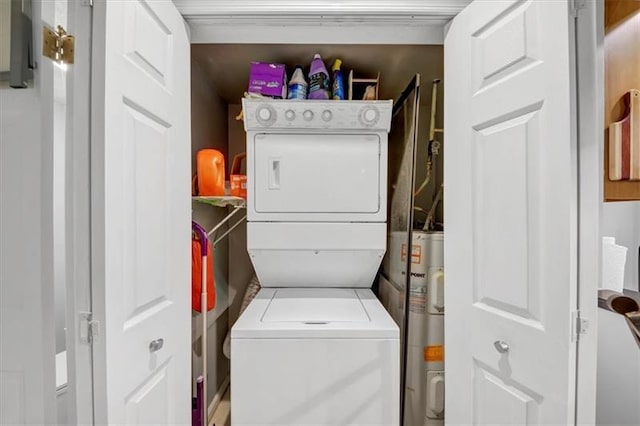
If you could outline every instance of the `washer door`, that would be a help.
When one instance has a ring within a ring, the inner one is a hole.
[[[284,213],[288,214],[303,213],[348,214],[375,214],[381,211],[381,138],[376,134],[357,135],[331,134],[256,134],[253,141],[253,164],[255,175],[252,184],[254,192],[255,212],[270,214]]]

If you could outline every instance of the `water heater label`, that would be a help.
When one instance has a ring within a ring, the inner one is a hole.
[[[410,289],[409,304],[409,311],[413,313],[420,314],[426,313],[427,299],[426,287],[418,287]]]
[[[444,361],[444,349],[443,345],[435,345],[433,346],[428,346],[424,347],[423,353],[425,362],[440,362]]]

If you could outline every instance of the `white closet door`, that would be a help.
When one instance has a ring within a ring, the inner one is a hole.
[[[190,350],[190,252],[190,46],[184,21],[171,1],[96,1],[94,16],[94,29],[92,173],[92,259],[94,313],[101,323],[100,334],[94,344],[95,410],[97,423],[120,424],[191,424]]]
[[[572,317],[577,304],[576,121],[573,85],[573,24],[568,1],[474,1],[452,21],[445,39],[445,190],[446,346],[446,418],[448,424],[480,424],[527,425],[573,424],[575,404],[576,350]]]

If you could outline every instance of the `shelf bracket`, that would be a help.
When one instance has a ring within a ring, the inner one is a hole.
[[[247,216],[245,215],[234,224],[223,234],[220,237],[213,241],[212,246],[214,247],[219,243],[237,227],[245,220]]]
[[[234,206],[234,210],[230,213],[221,221],[208,232],[207,235],[210,238],[223,226],[242,209],[244,208],[240,206]]]

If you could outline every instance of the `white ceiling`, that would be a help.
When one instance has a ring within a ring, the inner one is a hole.
[[[443,77],[443,46],[439,45],[309,45],[287,44],[192,44],[192,60],[201,66],[208,75],[219,96],[232,105],[239,103],[248,84],[250,61],[260,61],[285,64],[290,75],[296,64],[304,65],[306,72],[315,53],[321,53],[328,70],[336,57],[342,59],[345,77],[352,68],[356,76],[367,77],[381,73],[380,99],[396,99],[416,73],[421,73],[422,85],[429,84],[434,79]],[[422,90],[422,103],[426,103],[431,90]]]

